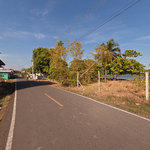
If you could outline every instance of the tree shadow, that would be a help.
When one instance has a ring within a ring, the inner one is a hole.
[[[0,111],[2,111],[2,107],[6,104],[8,100],[7,96],[12,94],[13,93],[15,88],[14,87],[14,83],[10,82],[6,82],[2,81],[0,83]]]
[[[40,86],[38,87],[42,86],[46,86],[49,85],[56,84],[56,83],[48,81],[43,81],[29,80],[24,80],[21,79],[17,80],[17,90],[19,90],[29,88]]]
[[[5,108],[6,108],[8,103],[10,99],[9,95],[11,95],[15,92],[16,88],[15,87],[15,83],[8,80],[8,81],[3,80],[1,81],[0,82],[0,121],[2,120],[4,112],[5,112]],[[18,79],[16,80],[17,86],[17,90],[25,89],[28,88],[45,86],[55,84],[57,83],[46,81],[38,81],[28,80],[22,79]]]

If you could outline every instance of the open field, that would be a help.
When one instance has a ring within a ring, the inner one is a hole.
[[[0,122],[2,120],[8,105],[9,101],[11,98],[11,96],[14,90],[14,84],[13,80],[10,80],[6,82],[1,81],[0,84]]]
[[[108,81],[107,83],[101,82],[100,88],[100,92],[98,89],[98,84],[96,83],[88,85],[81,87],[63,87],[59,84],[55,84],[52,86],[57,86],[70,91],[86,96],[105,103],[134,113],[145,117],[150,118],[150,104],[146,104],[145,97],[145,91],[144,82],[134,81]]]

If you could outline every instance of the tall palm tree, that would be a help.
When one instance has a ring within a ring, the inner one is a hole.
[[[65,44],[61,41],[56,41],[56,46],[63,46]]]
[[[107,45],[103,43],[101,44],[99,44],[95,49],[96,52],[97,53],[93,54],[95,58],[98,62],[98,63],[103,65],[105,70],[105,81],[106,83],[107,73],[107,64],[111,62],[113,60],[114,56],[113,57],[113,52],[109,50]]]
[[[115,59],[117,57],[121,57],[121,51],[119,47],[119,44],[114,41],[114,39],[111,39],[107,41],[105,45],[106,45],[107,49],[111,52],[112,52],[112,53],[114,57],[113,59]]]
[[[114,39],[111,39],[109,40],[105,43],[99,44],[95,49],[96,53],[93,54],[92,52],[93,55],[98,62],[98,63],[103,65],[105,70],[105,81],[106,83],[107,73],[107,65],[113,61],[111,60],[113,60],[118,57],[121,57],[121,53],[120,53],[121,51],[119,47],[119,44],[114,41]]]

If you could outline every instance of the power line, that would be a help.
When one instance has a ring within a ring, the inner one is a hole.
[[[118,16],[122,13],[130,8],[140,1],[141,0],[136,0],[134,3],[128,4],[128,6],[124,8],[120,9],[116,12],[118,12],[118,14],[110,16],[110,17],[106,19],[106,21],[95,29],[91,32],[87,34],[86,35],[86,36],[92,33],[93,32],[94,32],[100,28],[113,19]],[[81,74],[80,78],[81,77],[85,74],[93,67],[96,62],[95,62],[82,74]],[[84,35],[84,37],[85,37],[85,36]]]
[[[80,20],[74,24],[74,25],[70,27],[63,33],[62,37],[63,37],[68,33],[72,31],[72,30],[76,28],[76,26],[78,26],[80,24],[86,19],[92,15],[92,13],[93,13],[100,8],[100,6],[107,0],[98,0],[98,4],[97,2],[96,5],[92,8],[88,10],[87,14],[85,14],[83,18],[80,18]]]
[[[114,13],[104,21],[105,22],[101,24],[91,31],[80,37],[78,40],[83,39],[85,37],[98,30],[106,24],[114,19],[126,11],[130,8],[132,7],[140,1],[141,0],[136,0],[136,1],[132,3],[132,2],[127,5],[127,6],[120,9]]]
[[[25,68],[25,66],[29,64],[29,61],[27,61],[27,62],[21,65],[16,65],[17,68]]]

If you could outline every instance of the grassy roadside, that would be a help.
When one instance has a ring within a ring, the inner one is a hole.
[[[101,85],[101,89],[102,90],[98,91],[97,83],[92,84],[81,87],[64,87],[59,84],[55,84],[51,86],[56,86],[75,93],[86,96],[105,103],[122,109],[136,114],[147,118],[150,118],[150,104],[146,104],[145,101],[145,90],[144,85],[138,82],[132,81],[109,81],[106,83],[102,82]]]
[[[14,92],[14,84],[13,80],[8,80],[10,81],[4,82],[3,80],[1,81],[0,82],[0,121],[3,119],[4,115],[10,100],[13,92]]]

